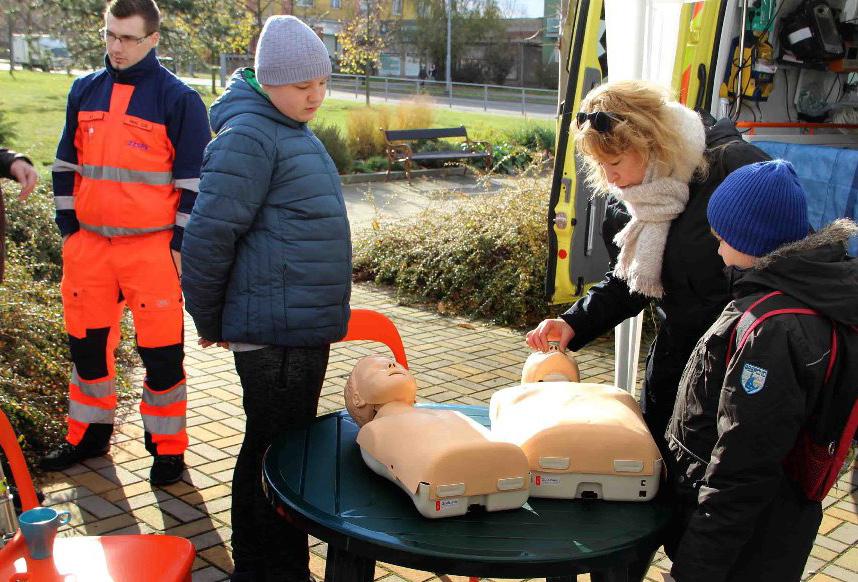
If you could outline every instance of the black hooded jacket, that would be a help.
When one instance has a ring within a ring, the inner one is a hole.
[[[785,499],[791,490],[797,500],[800,496],[784,474],[782,462],[795,443],[798,433],[815,408],[830,357],[832,320],[845,327],[858,325],[858,261],[846,255],[845,241],[858,232],[858,226],[847,220],[839,220],[805,239],[782,247],[761,260],[753,269],[737,273],[733,289],[735,298],[697,344],[682,377],[673,415],[666,435],[670,452],[668,462],[679,496],[693,505],[688,523],[675,554],[673,573],[678,582],[702,582],[752,579],[745,573],[758,571],[758,562],[773,559],[760,549],[759,539],[780,539],[784,545],[777,548],[779,563],[785,563],[790,544],[782,540],[787,536],[803,539],[809,552],[819,522],[808,521],[804,527],[810,531],[797,531],[799,520],[768,514],[795,511],[797,515],[811,505],[821,513],[818,502],[803,501],[795,503]],[[781,290],[796,307],[809,307],[823,316],[783,314],[768,319],[754,331],[727,365],[727,346],[738,319],[753,302],[774,290]],[[788,568],[769,580],[799,580],[806,554]],[[760,533],[760,524],[789,522],[789,531]],[[757,384],[748,383],[754,375]]]
[[[723,273],[723,263],[717,252],[718,243],[711,234],[706,215],[707,205],[713,191],[729,173],[745,165],[769,159],[764,152],[744,141],[732,122],[725,118],[714,124],[706,133],[708,172],[705,179],[690,182],[690,196],[686,208],[671,224],[665,248],[662,272],[663,298],[654,302],[661,327],[648,359],[645,386],[648,401],[644,405],[647,420],[658,439],[662,435],[671,411],[681,372],[696,342],[715,320],[730,299],[728,282]],[[561,316],[576,332],[568,348],[577,351],[624,320],[639,314],[652,300],[644,295],[631,292],[625,281],[614,276],[612,271]],[[603,228],[603,236],[611,257],[612,267],[619,251],[612,240],[631,218],[620,200],[610,196]],[[656,412],[653,401],[656,397],[659,401]]]

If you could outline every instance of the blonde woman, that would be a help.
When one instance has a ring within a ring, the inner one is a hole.
[[[641,401],[647,423],[664,453],[664,431],[671,415],[681,373],[694,346],[729,301],[729,285],[715,239],[710,232],[705,211],[711,194],[728,173],[744,165],[768,159],[764,153],[744,141],[727,118],[706,129],[699,114],[670,99],[665,88],[642,81],[617,81],[597,87],[586,96],[576,117],[575,144],[585,163],[588,180],[598,194],[610,196],[602,233],[612,258],[612,271],[559,318],[545,320],[527,334],[527,343],[534,349],[547,351],[549,341],[559,341],[561,349],[577,350],[652,303],[660,323],[658,334],[649,351]]]

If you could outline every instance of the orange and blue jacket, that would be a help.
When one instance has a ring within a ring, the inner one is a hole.
[[[154,48],[142,61],[125,70],[115,70],[105,57],[105,68],[75,80],[68,95],[67,117],[52,170],[57,224],[63,236],[82,228],[108,237],[137,235],[173,229],[172,248],[180,251],[184,229],[197,196],[203,152],[211,137],[206,108],[198,94],[159,64]]]

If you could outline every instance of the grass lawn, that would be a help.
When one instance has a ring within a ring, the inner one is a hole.
[[[7,118],[15,124],[18,136],[9,143],[3,145],[28,154],[39,167],[40,171],[45,177],[54,159],[56,148],[65,119],[66,96],[74,78],[65,75],[26,71],[15,71],[14,78],[6,72],[0,73],[0,108],[7,112]],[[472,138],[495,140],[502,134],[530,125],[553,127],[553,122],[549,120],[526,120],[516,114],[508,116],[456,111],[439,105],[435,111],[435,127],[441,127],[465,125]],[[363,100],[356,101],[328,99],[313,123],[337,124],[345,135],[346,129],[346,118],[348,110],[364,108]],[[204,101],[209,106],[215,97],[205,89],[201,88]],[[372,107],[394,106],[381,103]]]

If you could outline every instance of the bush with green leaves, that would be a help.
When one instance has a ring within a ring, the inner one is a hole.
[[[352,167],[352,156],[346,140],[337,126],[333,124],[320,124],[313,126],[312,129],[317,138],[321,141],[328,153],[331,157],[337,169],[340,174],[346,174],[350,172]]]
[[[386,173],[388,166],[388,161],[386,157],[380,156],[372,156],[366,159],[354,162],[352,168],[354,173],[360,174],[363,173],[375,173],[385,171]],[[392,168],[395,172],[404,168],[401,163],[394,163]]]
[[[23,435],[25,453],[29,456],[36,456],[59,443],[64,436],[69,374],[71,369],[59,285],[62,270],[60,237],[53,221],[52,193],[48,187],[39,186],[26,202],[21,202],[12,196],[7,196],[7,257],[5,278],[0,287],[0,404],[19,434]],[[128,338],[133,338],[128,319],[123,321],[123,338],[117,356],[117,382],[120,395],[126,395],[130,390],[128,373],[137,361]]]
[[[507,136],[510,143],[521,146],[535,152],[548,152],[553,155],[555,144],[555,139],[556,133],[553,127],[546,127],[534,124],[529,124],[518,128],[509,132]]]
[[[7,144],[18,135],[14,123],[6,117],[6,113],[3,109],[0,103],[0,145]]]
[[[543,158],[541,153],[532,151],[525,146],[505,141],[499,143],[493,144],[492,155],[492,171],[496,173],[515,174],[520,173]]]
[[[447,206],[431,207],[418,216],[387,224],[383,223],[375,230],[363,231],[357,235],[354,252],[355,280],[369,280],[394,286],[400,299],[433,302],[442,313],[454,313],[487,319],[509,326],[530,326],[559,311],[562,307],[548,305],[544,293],[547,252],[545,217],[550,181],[544,178],[522,178],[516,185],[496,194],[451,202]]]

